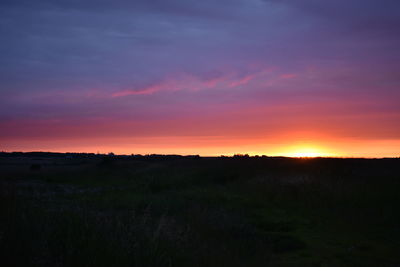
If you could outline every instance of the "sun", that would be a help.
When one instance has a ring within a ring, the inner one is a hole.
[[[304,150],[306,151],[302,151],[294,152],[292,154],[293,157],[319,157],[324,155],[316,151]]]
[[[284,156],[293,157],[327,157],[332,156],[331,154],[327,152],[320,148],[315,147],[311,147],[300,146],[296,147],[293,147],[287,150],[288,151],[284,153]]]

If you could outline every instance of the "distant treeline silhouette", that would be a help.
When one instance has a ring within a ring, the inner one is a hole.
[[[0,157],[30,157],[53,158],[102,158],[106,157],[119,158],[134,158],[157,159],[179,159],[190,158],[194,159],[203,158],[235,158],[239,159],[252,158],[272,158],[279,159],[290,158],[292,157],[278,156],[257,155],[251,156],[248,154],[235,154],[232,156],[221,155],[219,156],[211,156],[189,155],[167,154],[146,154],[144,155],[140,154],[120,155],[110,152],[106,154],[102,153],[94,153],[60,152],[47,152],[43,151],[23,152],[5,152],[0,152]],[[358,160],[369,159],[367,158],[361,158],[351,157],[347,158],[343,157],[313,157],[313,159],[335,159]],[[383,160],[399,159],[400,157],[394,157],[390,158],[379,158]]]
[[[106,154],[94,153],[80,153],[68,152],[64,153],[58,152],[46,152],[36,151],[34,152],[0,152],[0,157],[30,157],[53,158],[103,158],[107,157],[114,158],[142,158],[165,159],[170,159],[193,158],[200,158],[200,155],[179,155],[171,154],[173,155],[155,154],[151,154],[143,155],[139,154],[123,155],[117,155],[111,152]]]

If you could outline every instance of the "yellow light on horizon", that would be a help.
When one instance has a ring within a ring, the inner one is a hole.
[[[335,156],[330,153],[327,152],[320,148],[314,147],[302,146],[298,146],[287,150],[287,152],[285,152],[284,151],[283,156],[294,157],[326,157]]]

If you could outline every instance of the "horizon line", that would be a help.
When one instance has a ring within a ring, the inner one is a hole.
[[[135,153],[127,154],[117,154],[113,152],[104,153],[84,152],[75,152],[67,151],[69,152],[49,151],[7,151],[1,150],[0,154],[9,153],[7,154],[18,153],[25,153],[23,154],[36,153],[71,154],[86,154],[90,155],[111,156],[124,156],[128,157],[137,156],[144,156],[142,157],[151,156],[173,156],[190,157],[197,156],[195,157],[212,158],[218,158],[225,157],[232,158],[236,157],[251,158],[263,157],[272,158],[282,158],[305,159],[365,159],[400,159],[400,156],[396,157],[367,157],[345,156],[293,156],[275,155],[271,156],[264,154],[257,154],[251,155],[247,153],[238,153],[230,155],[226,155],[222,154],[218,155],[211,155],[189,154],[159,154],[155,153],[147,154],[133,154]]]

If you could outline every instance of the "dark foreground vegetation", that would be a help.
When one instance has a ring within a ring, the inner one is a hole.
[[[168,156],[135,156],[123,157],[110,155],[34,153],[1,153],[0,160],[0,266],[269,266],[400,266],[400,159],[299,159],[258,157],[211,158]]]

